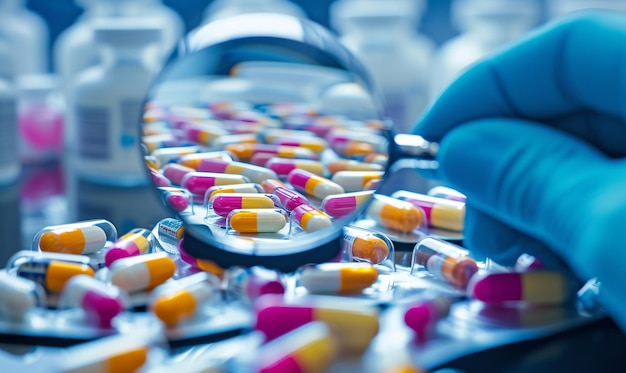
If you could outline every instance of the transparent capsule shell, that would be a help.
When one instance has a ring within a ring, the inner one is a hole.
[[[75,254],[79,255],[95,253],[114,242],[117,238],[117,231],[114,225],[109,221],[102,219],[45,227],[36,234],[33,240],[32,250],[47,252]]]

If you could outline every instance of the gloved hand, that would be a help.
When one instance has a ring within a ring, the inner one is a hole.
[[[489,256],[500,255],[501,261],[512,260],[524,251],[539,256],[549,251],[563,259],[582,281],[597,276],[602,284],[601,300],[604,307],[626,331],[626,160],[626,16],[595,12],[570,18],[537,31],[524,40],[469,69],[444,92],[414,128],[414,132],[434,141],[440,141],[438,179],[468,195],[465,243],[469,249]]]

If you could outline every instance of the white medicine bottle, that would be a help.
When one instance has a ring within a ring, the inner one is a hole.
[[[7,185],[16,182],[19,177],[20,171],[20,165],[18,157],[18,149],[17,145],[18,141],[17,124],[17,107],[16,94],[14,88],[7,80],[0,78],[0,172],[0,185]]]
[[[247,13],[274,13],[291,15],[300,18],[308,18],[305,12],[301,7],[289,0],[215,0],[206,7],[204,13],[204,22],[208,22],[222,18]]]
[[[70,152],[72,156],[70,162],[79,177],[88,181],[101,184],[125,186],[143,185],[148,183],[139,145],[138,128],[144,99],[151,81],[158,71],[159,65],[150,60],[150,51],[160,40],[162,31],[159,26],[142,19],[112,19],[100,21],[94,24],[94,40],[101,49],[101,62],[94,67],[86,70],[79,75],[70,89],[73,100],[70,107],[76,128],[71,130],[76,136],[74,148]]]
[[[41,16],[25,7],[25,0],[0,0],[0,33],[10,45],[10,49],[15,59],[14,76],[28,74],[43,73],[48,71],[48,45],[49,35],[48,26]]]
[[[428,103],[428,89],[431,59],[434,51],[434,42],[417,32],[419,18],[424,10],[424,2],[413,0],[339,0],[331,5],[331,23],[340,36],[340,41],[350,49],[363,64],[370,74],[374,83],[380,91],[384,100],[384,111],[386,116],[392,120],[396,130],[401,133],[410,132]]]
[[[452,24],[461,31],[460,35],[453,38],[442,44],[434,58],[430,98],[433,102],[441,92],[463,71],[478,61],[497,50],[519,38],[537,25],[540,17],[540,7],[536,0],[453,0],[451,7]]]

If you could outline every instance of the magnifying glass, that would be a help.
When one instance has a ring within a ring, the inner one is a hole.
[[[399,159],[409,160],[414,168],[436,168],[437,145],[415,135],[395,135],[382,114],[382,101],[361,63],[325,28],[310,21],[280,14],[261,13],[236,16],[211,22],[192,32],[181,44],[178,57],[172,59],[156,80],[146,100],[141,133],[149,171],[160,195],[185,224],[183,250],[194,257],[211,260],[221,267],[258,265],[289,272],[304,264],[325,262],[337,257],[340,251],[344,227],[359,217],[374,198],[376,182],[399,166]]]

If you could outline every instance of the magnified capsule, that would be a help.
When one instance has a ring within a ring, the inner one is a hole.
[[[464,203],[466,202],[466,196],[462,193],[454,189],[448,187],[440,186],[436,186],[428,191],[427,193],[429,196],[447,199]]]
[[[72,261],[59,260],[44,256],[37,257],[33,256],[25,259],[18,264],[16,268],[16,275],[33,281],[41,285],[47,292],[60,292],[71,277],[78,275],[85,275],[94,276],[95,274],[93,269],[79,259]]]
[[[452,302],[451,298],[444,296],[439,296],[428,299],[425,299],[411,304],[405,312],[404,319],[405,324],[415,332],[417,339],[421,342],[425,341],[427,335],[438,321],[448,316]]]
[[[328,179],[319,176],[304,170],[296,169],[288,173],[288,181],[296,190],[304,192],[317,198],[322,199],[330,195],[345,193],[344,188]]]
[[[287,219],[285,215],[281,210],[273,209],[241,209],[232,211],[228,216],[226,226],[239,233],[274,233],[278,232],[286,226]]]
[[[163,194],[163,195],[168,205],[178,212],[182,212],[192,205],[193,201],[192,196],[186,189],[173,187],[161,187],[157,189]]]
[[[212,141],[217,138],[221,136],[225,136],[229,134],[222,126],[217,124],[211,123],[188,123],[183,126],[183,129],[186,133],[188,139],[198,144],[205,145],[211,145]]]
[[[421,209],[425,214],[426,220],[429,226],[456,231],[463,231],[465,212],[465,203],[441,198],[433,197],[427,195],[405,191],[396,191],[391,197],[408,202]]]
[[[413,256],[414,265],[417,264],[425,267],[430,273],[455,285],[462,288],[466,287],[471,277],[479,270],[476,261],[468,255],[467,251],[450,243],[428,237],[417,243],[414,249]]]
[[[255,330],[263,332],[269,342],[286,333],[310,322],[317,321],[323,322],[330,328],[331,332],[338,343],[339,349],[342,353],[353,354],[362,353],[368,346],[379,330],[379,312],[377,308],[364,306],[360,301],[354,304],[347,299],[343,299],[339,302],[325,302],[314,298],[308,301],[296,304],[286,303],[281,295],[264,295],[255,304],[256,313]]]
[[[163,134],[160,134],[144,136],[142,138],[142,143],[148,150],[151,153],[157,149],[162,148],[169,147],[173,147],[182,145],[182,141],[171,133],[167,133]]]
[[[367,288],[376,282],[378,276],[378,272],[371,264],[365,263],[323,263],[318,265],[306,266],[300,270],[300,283],[309,291],[313,293],[330,294],[342,294],[357,293]]]
[[[278,187],[271,193],[278,198],[282,207],[286,210],[290,212],[294,210],[297,207],[304,204],[310,204],[307,198],[299,193],[288,188],[282,187]]]
[[[232,161],[233,159],[231,153],[223,151],[217,151],[213,152],[207,152],[195,153],[184,155],[180,157],[176,160],[177,163],[195,170],[200,162],[205,159],[215,159],[223,161]]]
[[[273,341],[262,345],[250,355],[239,359],[239,364],[247,367],[241,371],[252,371],[261,373],[281,373],[292,372],[321,373],[327,372],[331,366],[337,354],[335,341],[328,327],[324,323],[312,322],[298,328]]]
[[[284,183],[277,179],[270,179],[266,180],[261,183],[263,190],[267,193],[272,193],[276,188],[280,187],[285,188],[289,188]]]
[[[379,131],[370,131],[360,126],[358,131],[346,129],[336,129],[329,133],[326,137],[331,147],[340,147],[351,142],[359,142],[369,144],[373,150],[380,152],[386,150],[388,142],[386,138],[375,133]],[[374,152],[370,152],[369,154]]]
[[[419,227],[423,221],[423,214],[419,209],[408,202],[378,194],[374,194],[372,199],[366,211],[367,217],[375,221],[385,227],[394,230],[402,232],[410,232]]]
[[[0,272],[0,315],[4,318],[14,320],[21,320],[28,311],[36,307],[46,307],[46,295],[42,288],[36,282],[20,277],[12,276],[4,272]]]
[[[487,303],[518,302],[523,302],[531,304],[562,304],[569,296],[569,287],[566,279],[562,273],[555,271],[536,270],[522,273],[511,272],[478,274],[473,277],[468,285],[468,294],[476,299]]]
[[[373,163],[369,163],[352,160],[339,160],[328,163],[327,167],[330,173],[334,174],[341,171],[383,171],[384,167],[379,164]]]
[[[330,217],[320,210],[308,204],[302,204],[291,211],[291,219],[306,232],[314,232],[328,227],[332,225]]]
[[[204,196],[205,192],[211,187],[218,186],[240,184],[250,183],[250,181],[247,177],[240,175],[218,173],[200,172],[191,172],[185,175],[181,181],[181,185],[187,189],[193,194],[199,196]]]
[[[110,268],[109,272],[110,280],[113,284],[130,293],[151,289],[164,282],[173,276],[176,268],[175,263],[166,253],[154,253],[120,259],[114,262]]]
[[[119,259],[137,255],[144,254],[152,250],[152,234],[149,230],[141,228],[135,228],[119,238],[119,239],[115,241],[105,254],[105,266],[110,267],[113,262]]]
[[[283,136],[275,139],[272,143],[278,145],[298,147],[309,149],[315,153],[320,153],[328,148],[328,142],[324,139],[318,137],[304,136]]]
[[[349,255],[350,260],[365,261],[374,264],[378,264],[386,260],[393,251],[393,244],[387,237],[380,233],[360,228],[352,227],[345,227],[342,242],[342,250]]]
[[[195,169],[178,164],[174,163],[169,163],[164,166],[162,171],[164,176],[170,180],[173,184],[178,185],[182,185],[182,180],[186,174],[196,171]]]
[[[155,150],[150,154],[154,157],[158,159],[161,164],[166,164],[172,162],[185,155],[198,153],[202,149],[198,146],[186,146],[182,147],[176,147],[160,148]]]
[[[241,160],[249,159],[254,155],[260,153],[268,153],[278,157],[285,158],[317,159],[317,155],[309,149],[298,147],[269,144],[232,144],[226,146],[225,149],[235,154]]]
[[[87,254],[94,253],[103,248],[109,242],[114,242],[117,238],[117,232],[113,224],[106,220],[101,219],[47,227],[37,233],[33,241],[33,250],[40,250],[46,252],[64,253],[73,254]]]
[[[212,210],[218,215],[225,217],[234,210],[239,209],[274,209],[276,204],[278,203],[277,198],[272,195],[264,194],[219,193],[215,196],[209,203]]]
[[[224,193],[241,193],[252,194],[265,193],[261,185],[256,183],[245,183],[243,184],[228,185],[222,186],[217,186],[209,188],[205,193],[204,204],[208,206],[209,201],[213,199],[216,195]]]
[[[275,172],[280,176],[285,176],[289,174],[293,169],[300,169],[308,171],[319,176],[323,175],[324,169],[323,164],[320,162],[315,160],[297,159],[292,159],[272,157],[265,163],[265,167],[269,168]]]
[[[322,210],[332,217],[340,217],[349,215],[358,209],[362,205],[371,199],[375,191],[360,191],[358,192],[347,193],[328,196],[322,200],[321,205]]]
[[[285,285],[279,273],[275,271],[256,266],[250,268],[236,267],[230,268],[225,276],[226,288],[226,293],[233,298],[250,302],[266,294],[285,294]]]
[[[149,308],[163,323],[169,327],[173,327],[183,321],[192,318],[204,304],[213,300],[217,300],[219,293],[219,279],[209,273],[204,272],[194,274],[180,280],[172,281],[157,287],[154,291],[149,302]]]
[[[362,191],[365,185],[372,180],[377,180],[382,178],[385,172],[379,171],[339,171],[332,176],[331,180],[337,184],[341,185],[346,192],[353,192]]]
[[[59,308],[81,308],[85,313],[88,320],[93,321],[99,326],[103,328],[110,328],[112,320],[127,308],[128,302],[127,295],[122,292],[118,287],[100,281],[90,276],[82,275],[78,275],[73,277],[68,281],[63,289],[59,302]]]
[[[150,168],[149,170],[153,183],[158,187],[167,187],[172,185],[171,181],[160,172],[160,171]]]
[[[212,159],[205,159],[200,162],[197,167],[197,171],[206,172],[222,173],[229,174],[242,175],[248,178],[252,183],[260,183],[268,179],[276,179],[278,178],[277,174],[273,171],[264,167],[257,166],[245,163],[232,161],[230,162]]]

